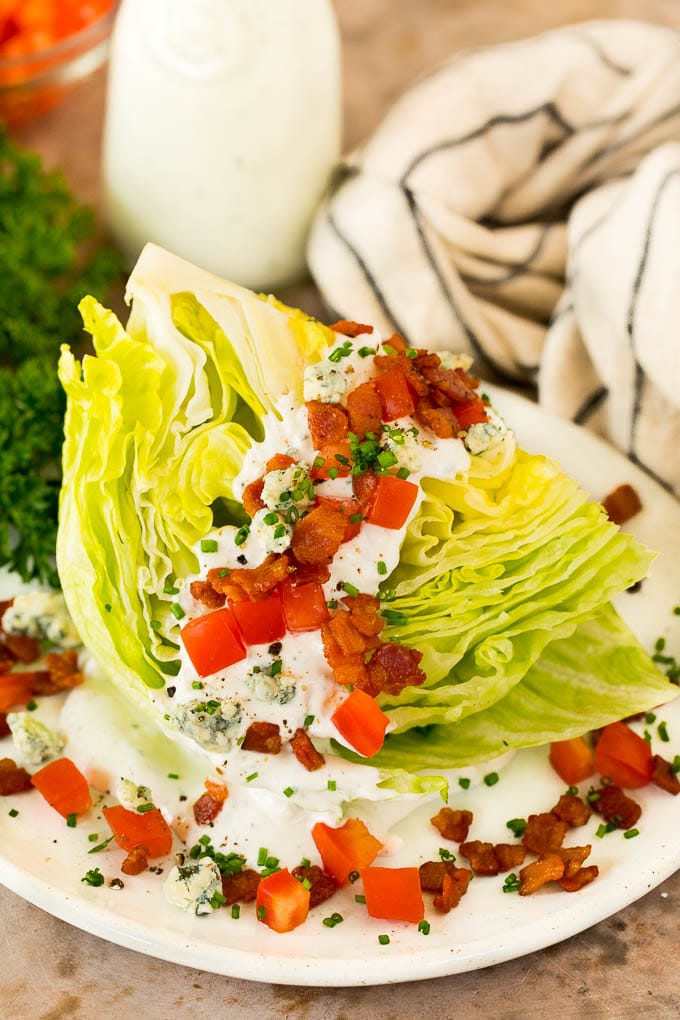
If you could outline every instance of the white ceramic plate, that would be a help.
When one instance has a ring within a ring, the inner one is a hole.
[[[0,802],[0,882],[57,917],[108,940],[152,956],[227,975],[269,982],[332,986],[374,984],[426,978],[470,971],[535,951],[578,933],[636,900],[680,867],[680,845],[673,834],[680,830],[680,800],[651,787],[638,793],[643,807],[639,837],[625,841],[620,831],[596,839],[597,820],[569,835],[569,844],[594,843],[590,862],[599,864],[600,878],[576,895],[546,890],[527,898],[502,894],[503,877],[476,879],[458,908],[445,918],[428,911],[432,931],[426,937],[411,926],[371,920],[349,890],[316,909],[302,928],[280,937],[255,921],[251,906],[235,921],[225,909],[205,918],[191,917],[165,904],[161,891],[162,877],[148,873],[126,881],[124,890],[87,887],[80,878],[95,865],[109,878],[117,876],[121,853],[90,855],[87,834],[108,832],[105,823],[95,818],[71,830],[38,796],[7,798]],[[671,612],[680,599],[680,506],[611,447],[512,394],[498,390],[493,398],[525,448],[554,456],[598,499],[620,482],[633,483],[645,507],[633,522],[636,535],[661,552],[640,592],[620,596],[618,607],[648,648],[663,634],[671,654],[680,655],[680,619]],[[547,765],[545,749],[520,752],[494,785],[456,795],[454,802],[475,812],[474,837],[496,841],[510,840],[506,820],[550,808],[565,787]],[[441,841],[428,822],[432,806],[425,805],[401,825],[407,844],[389,863],[397,866],[435,857]],[[680,706],[677,702],[657,713],[667,724],[672,741],[662,744],[655,735],[654,748],[668,758],[680,752]],[[337,910],[345,920],[332,929],[324,926],[321,919]],[[390,935],[389,945],[379,945],[379,934]],[[14,805],[21,813],[13,819],[7,812]]]

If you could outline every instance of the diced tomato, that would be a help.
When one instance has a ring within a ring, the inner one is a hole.
[[[225,607],[195,618],[181,630],[180,635],[189,656],[199,676],[207,676],[246,658],[246,651],[231,607]]]
[[[652,754],[650,745],[623,722],[614,722],[605,727],[595,747],[594,759],[596,771],[602,776],[609,777],[614,785],[630,789],[640,788],[651,781],[652,769]]]
[[[389,720],[387,716],[380,708],[374,698],[357,688],[349,696],[335,711],[331,720],[342,737],[360,754],[365,757],[371,757],[377,753],[383,745],[385,733]]]
[[[306,919],[309,911],[310,891],[285,868],[262,879],[257,887],[256,912],[259,921],[277,933],[286,933],[301,925]]]
[[[350,474],[352,465],[351,454],[349,443],[344,441],[337,443],[327,443],[319,451],[311,469],[310,475],[311,479],[322,479],[326,480],[341,477],[346,477]]]
[[[418,485],[393,475],[379,475],[374,498],[367,515],[370,523],[389,529],[394,530],[401,528],[405,523],[410,513],[418,494]]]
[[[86,778],[69,758],[63,757],[50,762],[32,776],[31,781],[33,785],[53,808],[65,818],[72,814],[83,814],[92,806],[92,799],[89,785]]]
[[[373,381],[379,395],[382,407],[382,420],[388,422],[415,413],[415,404],[404,375],[399,369],[393,369],[379,376]]]
[[[382,848],[382,843],[371,834],[362,820],[355,818],[348,818],[341,826],[334,828],[322,822],[316,823],[312,830],[312,836],[323,862],[325,872],[331,875],[340,886],[347,884],[350,874],[368,868]]]
[[[339,499],[317,495],[316,500],[317,504],[330,507],[341,511],[347,520],[343,542],[349,541],[359,533],[363,520],[363,516],[361,506],[357,500],[353,499]]]
[[[295,587],[287,583],[282,587],[283,601],[283,612],[287,629],[292,632],[303,632],[319,629],[330,617],[322,585],[318,583],[307,583]]]
[[[550,763],[559,776],[570,786],[576,784],[589,777],[595,772],[595,764],[593,752],[582,736],[552,743],[549,756]]]
[[[415,867],[394,868],[370,867],[360,872],[362,878],[367,910],[371,917],[415,923],[423,921],[425,912],[420,880],[419,869]]]
[[[453,404],[452,409],[461,428],[469,428],[472,424],[487,422],[488,418],[486,407],[481,397],[476,397],[471,402],[457,402]]]
[[[14,706],[25,704],[31,699],[32,693],[31,673],[21,674],[21,673],[0,675],[0,712],[6,712]]]
[[[104,808],[103,812],[118,845],[127,852],[141,845],[148,847],[149,857],[156,857],[168,854],[172,846],[172,832],[158,808],[142,813],[131,811],[119,805]]]
[[[286,631],[281,594],[277,591],[264,600],[256,601],[243,601],[232,605],[232,611],[243,639],[247,645],[268,644],[276,641],[284,636]]]

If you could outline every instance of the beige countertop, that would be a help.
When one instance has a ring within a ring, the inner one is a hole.
[[[54,918],[0,887],[0,1015],[6,1020],[89,1020],[96,1017],[130,1015],[156,1020],[182,1014],[195,1019],[275,1017],[328,1020],[430,1016],[519,1020],[528,1016],[622,1020],[643,1013],[650,1018],[680,1017],[679,929],[675,911],[680,909],[680,872],[636,904],[582,934],[530,956],[470,974],[393,986],[335,990],[263,985],[225,978],[148,958],[90,936]],[[461,48],[518,38],[566,23],[597,17],[638,17],[680,27],[679,0],[425,0],[335,0],[344,41],[346,148],[358,143],[378,122],[389,104],[416,74]],[[98,155],[104,92],[103,76],[97,77],[62,107],[22,132],[22,141],[41,150],[49,162],[63,166],[80,196],[96,203],[99,197]],[[293,297],[313,312],[320,306],[312,284],[297,288]]]

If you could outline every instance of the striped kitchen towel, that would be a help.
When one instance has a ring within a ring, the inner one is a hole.
[[[375,323],[383,332],[399,331],[414,345],[470,351],[480,372],[499,379],[536,383],[541,404],[604,435],[669,489],[680,495],[680,34],[667,29],[629,20],[580,24],[520,42],[464,53],[419,82],[396,103],[372,138],[337,169],[331,196],[319,212],[311,234],[308,255],[312,273],[334,315]]]

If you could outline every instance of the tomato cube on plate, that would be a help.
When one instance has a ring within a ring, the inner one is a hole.
[[[227,668],[246,657],[246,650],[236,620],[230,607],[225,607],[197,617],[182,628],[180,635],[187,652],[199,676],[206,676]]]
[[[246,644],[250,645],[261,644],[267,644],[277,641],[285,635],[286,627],[283,612],[282,598],[280,592],[276,591],[266,599],[255,601],[246,601],[235,603],[231,608],[242,637]]]

